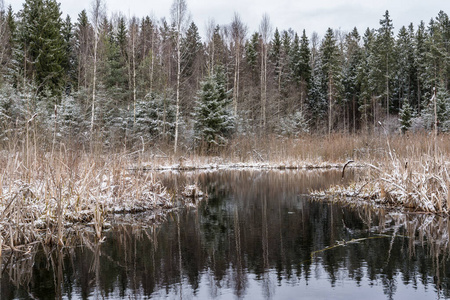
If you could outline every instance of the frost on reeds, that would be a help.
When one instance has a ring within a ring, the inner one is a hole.
[[[364,179],[360,180],[349,186],[336,186],[323,193],[316,192],[315,195],[331,195],[338,201],[345,201],[366,200],[375,205],[385,205],[405,209],[409,211],[450,215],[450,187],[449,164],[448,156],[435,147],[426,152],[416,151],[413,140],[406,148],[402,155],[398,155],[390,146],[388,139],[385,159],[377,160],[377,162],[365,163],[367,167]]]
[[[132,171],[127,168],[132,163],[126,155],[93,155],[82,152],[75,152],[63,151],[59,153],[49,153],[35,158],[36,152],[28,155],[17,152],[13,154],[5,151],[0,158],[0,162],[2,169],[0,176],[0,241],[5,249],[20,250],[21,245],[25,245],[35,242],[53,243],[64,244],[67,237],[65,233],[72,227],[79,224],[87,225],[92,228],[97,238],[101,239],[103,228],[107,222],[107,217],[115,213],[133,213],[153,210],[156,215],[160,213],[163,208],[173,208],[172,198],[163,186],[148,173]]]

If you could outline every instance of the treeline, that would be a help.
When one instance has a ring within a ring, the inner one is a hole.
[[[427,23],[403,26],[396,33],[388,11],[381,17],[379,28],[367,28],[362,34],[356,29],[350,32],[328,29],[322,39],[316,32],[308,37],[307,32],[273,27],[268,16],[264,14],[258,32],[250,32],[237,13],[229,24],[220,25],[210,22],[202,39],[196,24],[189,19],[186,0],[174,0],[169,19],[125,17],[121,12],[107,16],[103,0],[93,0],[90,9],[81,11],[75,21],[61,17],[60,5],[54,0],[25,0],[22,10],[14,13],[11,8],[0,7],[0,117],[3,139],[23,128],[31,118],[57,137],[78,137],[87,141],[95,134],[100,134],[106,143],[140,142],[164,141],[189,147],[199,142],[222,145],[233,135],[276,134],[295,137],[310,132],[319,133],[371,131],[378,127],[379,121],[392,130],[432,130],[436,124],[441,131],[450,130],[450,22],[447,14],[441,11]]]

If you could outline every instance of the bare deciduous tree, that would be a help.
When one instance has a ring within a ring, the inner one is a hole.
[[[239,96],[239,86],[240,68],[240,64],[242,56],[242,50],[244,43],[245,37],[247,33],[247,27],[243,23],[238,13],[235,13],[233,20],[231,24],[231,30],[232,42],[234,47],[235,63],[234,78],[233,99],[234,115],[237,116],[237,107]]]
[[[101,0],[93,0],[91,10],[92,24],[94,32],[94,46],[93,57],[94,55],[93,62],[93,71],[92,94],[92,103],[91,128],[90,126],[91,133],[93,132],[95,117],[95,107],[96,95],[97,63],[97,57],[99,38],[99,29],[100,21],[105,13],[106,9],[105,3]]]
[[[175,29],[176,49],[177,70],[176,91],[176,110],[175,131],[174,152],[176,155],[178,144],[179,126],[180,104],[180,88],[181,66],[181,43],[182,37],[186,30],[189,23],[189,19],[187,8],[187,4],[185,0],[174,0],[171,10],[171,15],[173,23]]]
[[[212,74],[214,67],[215,56],[214,58],[215,51],[214,34],[216,26],[214,19],[209,19],[206,25],[206,43],[208,58],[207,65],[209,74]]]
[[[261,126],[263,130],[266,128],[266,116],[267,94],[267,63],[269,40],[272,33],[272,27],[270,21],[269,14],[265,13],[262,18],[262,20],[260,24],[259,31],[261,38],[261,72],[260,76],[261,86]]]
[[[138,36],[139,30],[138,26],[138,21],[136,17],[134,17],[130,19],[130,34],[129,32],[131,42],[130,44],[131,50],[130,48],[131,56],[132,79],[131,81],[132,85],[133,107],[133,126],[135,125],[136,121],[136,40]]]

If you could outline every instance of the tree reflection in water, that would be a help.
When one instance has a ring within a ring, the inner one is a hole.
[[[157,227],[151,226],[116,224],[108,233],[106,241],[101,244],[91,242],[85,233],[77,237],[83,246],[60,249],[49,249],[36,245],[25,254],[4,254],[2,258],[1,299],[20,298],[50,299],[66,297],[83,298],[139,298],[145,296],[153,298],[198,298],[202,299],[263,298],[267,299],[308,297],[313,298],[346,298],[358,295],[386,299],[416,296],[449,297],[448,235],[450,224],[447,219],[433,215],[396,213],[382,210],[374,211],[359,204],[343,206],[324,202],[311,202],[306,194],[311,189],[322,189],[341,180],[339,172],[248,171],[223,171],[207,173],[185,173],[181,175],[167,174],[170,181],[175,175],[177,186],[196,181],[208,191],[209,197],[198,210],[185,210],[172,214],[167,222]]]

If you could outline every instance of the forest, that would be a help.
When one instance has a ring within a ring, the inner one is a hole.
[[[450,130],[450,19],[443,10],[426,23],[395,25],[388,12],[380,16],[379,27],[359,32],[356,27],[350,32],[330,28],[324,33],[308,32],[304,29],[277,28],[266,14],[262,16],[258,32],[250,32],[239,14],[235,13],[229,24],[217,24],[211,19],[207,26],[205,37],[200,37],[198,25],[191,21],[187,0],[174,0],[169,17],[127,17],[121,12],[107,14],[105,0],[92,0],[89,8],[80,12],[77,19],[64,18],[57,0],[25,0],[20,11],[15,12],[1,0],[0,5],[0,139],[3,143],[22,136],[32,122],[44,141],[59,140],[74,146],[88,145],[94,138],[108,148],[126,147],[130,148],[156,144],[165,145],[175,153],[180,149],[184,152],[200,149],[217,149],[238,138],[270,136],[292,138],[314,135],[373,133],[380,129],[379,123],[391,133],[423,132],[437,130],[444,132]]]

